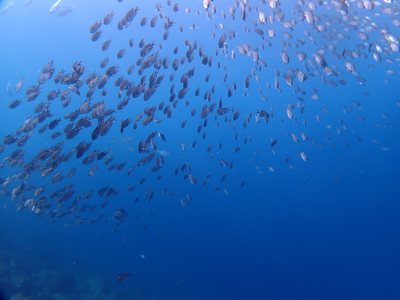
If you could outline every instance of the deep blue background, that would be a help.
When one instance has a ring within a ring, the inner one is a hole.
[[[67,216],[50,225],[47,214],[41,219],[27,211],[17,212],[9,198],[1,198],[0,223],[0,285],[9,296],[19,293],[37,299],[148,299],[400,299],[400,272],[399,136],[398,131],[399,107],[398,53],[391,54],[394,63],[376,63],[366,49],[367,59],[360,58],[352,60],[367,84],[363,87],[345,69],[343,60],[335,60],[326,49],[329,66],[336,65],[345,74],[332,80],[345,79],[349,84],[335,88],[325,85],[316,76],[301,84],[295,78],[295,85],[306,91],[303,116],[296,107],[293,111],[301,126],[286,118],[286,108],[289,102],[296,105],[298,95],[280,78],[281,94],[273,88],[274,67],[284,73],[288,67],[304,69],[293,52],[303,50],[311,59],[313,52],[330,42],[320,33],[311,32],[318,42],[313,46],[303,32],[312,28],[306,24],[297,25],[293,33],[294,39],[306,38],[307,44],[299,49],[289,48],[291,63],[285,67],[279,56],[282,27],[277,23],[268,25],[277,32],[271,47],[260,49],[261,36],[243,30],[243,25],[253,29],[251,22],[258,19],[254,9],[245,23],[239,19],[240,7],[234,20],[220,17],[233,3],[214,1],[218,12],[212,20],[206,18],[201,1],[193,1],[191,14],[186,14],[183,1],[178,14],[163,2],[165,14],[176,20],[167,41],[162,40],[164,19],[159,19],[156,28],[138,26],[141,17],[156,15],[155,2],[140,3],[140,10],[130,28],[118,31],[115,25],[130,8],[139,5],[138,1],[63,1],[59,9],[75,5],[74,12],[63,17],[48,13],[53,1],[33,1],[29,6],[17,1],[0,19],[0,58],[1,137],[14,132],[31,113],[39,100],[24,104],[12,111],[7,108],[10,101],[23,97],[25,89],[37,83],[42,67],[53,58],[57,70],[70,70],[73,62],[82,60],[87,70],[84,77],[93,71],[105,73],[98,65],[103,58],[110,56],[109,66],[119,64],[121,74],[138,84],[137,66],[133,76],[126,75],[126,69],[138,59],[140,39],[164,44],[159,57],[181,58],[187,50],[183,40],[197,41],[214,61],[212,68],[201,65],[197,50],[194,63],[180,65],[174,80],[176,94],[182,88],[179,79],[184,72],[195,66],[195,76],[191,78],[188,96],[180,102],[171,120],[157,112],[163,123],[126,129],[126,135],[135,138],[134,149],[139,141],[155,130],[163,132],[168,140],[165,144],[156,138],[158,148],[172,153],[159,173],[151,173],[152,164],[137,168],[129,178],[125,171],[145,156],[127,150],[125,144],[111,144],[110,137],[119,138],[119,118],[134,117],[146,107],[168,101],[172,68],[159,70],[166,77],[154,96],[146,103],[139,97],[117,114],[117,121],[108,135],[96,141],[90,150],[112,148],[117,163],[128,162],[123,171],[110,173],[100,162],[100,171],[93,177],[86,177],[89,167],[74,158],[59,168],[65,174],[74,166],[79,169],[75,176],[55,186],[35,172],[28,183],[39,187],[45,185],[47,194],[74,181],[76,195],[109,185],[121,190],[120,195],[107,199],[110,204],[102,210],[84,214],[85,223],[78,226]],[[204,93],[216,83],[216,92],[212,98],[215,103],[222,97],[224,106],[241,108],[241,117],[236,122],[236,131],[218,116],[219,128],[215,127],[214,112],[208,119],[208,126],[197,135]],[[253,78],[244,98],[244,81],[255,65],[251,57],[240,55],[236,46],[246,42],[260,50],[260,59],[267,61],[268,67],[257,73],[261,79],[259,83]],[[26,147],[26,162],[40,149],[47,148],[64,139],[49,140],[50,132],[39,135],[36,130]],[[219,27],[220,22],[229,30],[236,30],[237,38],[227,41],[229,54],[234,50],[237,58],[227,60],[223,54],[215,55],[218,39],[225,31]],[[89,31],[90,25],[104,18],[112,9],[116,14],[98,42],[92,43]],[[52,103],[51,110],[58,118],[79,107],[87,90],[86,84],[79,99],[75,94],[70,107],[63,109],[58,99]],[[400,33],[387,15],[374,16],[373,12],[358,10],[358,17],[371,16],[379,26],[386,23],[394,34]],[[338,54],[345,48],[355,52],[355,44],[362,44],[354,28],[347,33],[351,38],[336,45]],[[105,99],[109,107],[115,107],[118,101],[112,78],[106,87],[109,95],[103,98],[97,90],[94,101]],[[120,206],[129,213],[120,231],[113,232],[112,214]],[[182,180],[184,172],[173,175],[175,168],[189,162],[198,185]],[[275,106],[274,116],[267,125],[253,120],[256,109],[269,110]],[[296,144],[285,132],[305,133],[325,149],[320,150],[309,141]],[[85,130],[74,140],[65,142],[65,153],[82,140],[90,140],[91,130]],[[232,98],[227,98],[223,65],[227,68],[229,86],[234,80],[239,87]],[[23,75],[25,79],[22,91],[7,96],[7,83],[13,88]],[[87,224],[88,220],[97,216],[100,212],[106,212],[108,223]],[[0,177],[6,178],[22,171],[7,166],[0,170]],[[150,204],[142,197],[148,185],[153,187],[155,198]],[[129,194],[125,189],[144,177],[148,177],[146,183]],[[338,12],[321,7],[314,14],[339,17]],[[283,7],[288,18],[294,18],[291,9],[296,1],[287,1]],[[115,284],[114,279],[124,271],[132,274],[127,280]],[[43,88],[43,95],[58,88],[51,79]],[[108,38],[114,39],[109,49],[103,53],[99,46]],[[183,210],[179,199],[186,199],[186,191],[194,198]],[[234,163],[233,170],[219,166],[221,158]],[[270,9],[256,1],[250,3],[270,15]],[[94,195],[87,203],[98,205],[105,200]],[[128,50],[124,58],[118,61],[116,54],[122,47]],[[7,157],[17,146],[7,146],[0,159]],[[319,100],[310,100],[311,88],[318,89]],[[241,125],[250,112],[254,115],[246,129]],[[299,156],[301,148],[311,160],[306,164]],[[369,33],[371,40],[380,41],[380,32]],[[279,140],[272,154],[270,145],[271,137]],[[175,195],[171,199],[161,193],[166,188]],[[332,21],[332,27],[344,34],[343,27]],[[365,109],[360,110],[350,103],[358,100]],[[344,125],[348,128],[341,136],[335,130]],[[201,185],[207,173],[212,174],[206,186]],[[343,107],[354,107],[348,115],[343,112]],[[130,38],[135,40],[134,49],[127,46]],[[206,150],[212,143],[214,159]],[[269,99],[263,103],[258,89]],[[189,116],[192,108],[197,108],[196,117]],[[185,143],[188,151],[182,152],[180,141]],[[179,126],[184,119],[188,121],[184,130]],[[194,92],[200,86],[200,97],[194,97]],[[172,52],[177,45],[180,50],[176,57]],[[247,182],[242,189],[235,180]],[[395,70],[396,75],[387,75],[387,69]],[[200,138],[205,129],[208,133],[206,139]],[[303,118],[307,118],[308,126],[302,126]],[[229,174],[224,182],[219,181],[224,174]],[[145,71],[148,79],[154,69]],[[321,112],[321,107],[328,107],[328,113]],[[365,117],[365,122],[357,120],[358,115]],[[315,114],[321,115],[321,122],[316,121]],[[245,136],[253,142],[242,143]],[[198,143],[194,150],[191,146],[195,139]],[[195,7],[203,12],[195,16]],[[190,31],[193,21],[198,28]],[[289,164],[284,164],[287,156],[291,157]],[[271,91],[266,88],[265,81],[271,85]],[[64,119],[59,131],[68,123]],[[203,81],[211,73],[210,82]],[[242,147],[237,154],[231,150]],[[184,32],[178,30],[182,23]]]

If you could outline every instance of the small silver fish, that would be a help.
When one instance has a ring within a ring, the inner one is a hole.
[[[134,142],[134,139],[130,137],[124,137],[117,139],[111,138],[113,142],[114,143],[118,142],[123,143],[130,143]]]
[[[50,12],[50,13],[54,13],[56,11],[62,0],[59,0],[51,7]]]
[[[301,150],[300,149],[301,158],[306,162],[310,161],[309,160],[309,159],[306,153]]]
[[[163,150],[157,150],[156,153],[157,151],[160,155],[165,156],[173,156],[173,154],[167,151]]]

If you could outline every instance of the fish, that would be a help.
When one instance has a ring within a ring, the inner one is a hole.
[[[125,273],[123,273],[116,278],[115,281],[116,282],[122,281],[123,280],[129,277],[130,277],[131,274],[127,272]]]
[[[302,159],[304,160],[302,161],[308,162],[309,160],[308,155],[302,150],[300,150],[300,154]]]
[[[8,83],[7,86],[7,94],[10,96],[12,96],[11,91],[11,83]]]
[[[314,164],[305,164],[316,147],[321,158],[329,159],[329,148],[342,148],[337,155],[355,146],[359,152],[370,139],[383,151],[392,149],[380,135],[395,127],[393,113],[386,106],[388,99],[382,97],[371,115],[372,86],[381,79],[389,96],[395,90],[391,82],[398,72],[400,41],[396,31],[400,24],[397,7],[370,1],[359,1],[350,7],[343,1],[299,1],[294,3],[272,0],[256,2],[234,1],[226,9],[214,1],[204,0],[184,9],[168,0],[166,5],[157,4],[155,13],[145,6],[141,8],[120,6],[116,12],[99,7],[102,20],[88,14],[82,33],[62,41],[83,47],[73,48],[73,55],[83,60],[69,63],[65,60],[54,62],[51,57],[58,49],[51,47],[37,54],[36,60],[46,62],[36,73],[28,74],[30,68],[10,67],[8,95],[17,93],[26,95],[5,101],[9,108],[3,112],[11,122],[3,127],[3,141],[0,146],[2,178],[1,196],[13,201],[18,211],[27,211],[43,220],[73,219],[76,225],[98,226],[101,217],[87,216],[100,208],[115,232],[127,230],[122,224],[128,216],[125,210],[117,207],[122,201],[149,202],[164,196],[174,205],[185,208],[196,199],[189,194],[207,197],[219,196],[218,191],[235,195],[232,182],[246,190],[245,184],[254,168],[262,180],[252,180],[251,189],[257,191],[263,188],[259,183],[278,173],[291,182],[313,175]],[[62,8],[58,0],[49,11],[61,17],[71,13],[75,7]],[[82,27],[75,12],[68,17],[68,29],[72,32]],[[115,143],[128,143],[130,147],[122,150],[106,148]],[[47,45],[45,36],[36,35],[37,45]],[[97,197],[107,197],[109,202],[95,202],[92,189]],[[124,199],[124,190],[135,193],[135,197]],[[35,80],[39,83],[29,88],[24,85]],[[124,273],[117,277],[116,282],[129,277]],[[369,139],[365,132],[373,132],[378,136]],[[201,31],[201,35],[192,36],[193,30]],[[196,182],[207,173],[201,185]],[[153,209],[150,215],[157,217],[157,210]],[[103,178],[109,186],[99,185]],[[117,24],[109,26],[117,16]],[[296,175],[285,173],[295,169]],[[262,172],[265,166],[271,172]],[[55,19],[62,24],[67,20]],[[264,165],[256,159],[262,157]]]
[[[133,143],[135,140],[133,138],[129,137],[121,137],[123,138],[114,139],[116,138],[111,138],[113,144],[116,143]]]
[[[165,150],[156,150],[156,153],[157,151],[160,155],[165,156],[174,156],[173,154]]]
[[[15,88],[15,92],[19,93],[18,92],[21,90],[23,84],[24,78],[23,76],[17,84]]]
[[[58,1],[54,3],[54,4],[50,9],[50,14],[55,12],[58,8],[58,7],[60,4],[62,0],[58,0]]]
[[[65,9],[60,10],[57,14],[57,16],[61,17],[65,16],[69,14],[74,10],[76,6],[74,4],[74,6],[63,8]]]
[[[271,142],[270,146],[273,147],[277,144],[278,140],[274,140],[271,136]]]
[[[8,5],[7,4],[1,12],[1,15],[5,14],[12,5],[13,7],[14,1],[11,1]]]

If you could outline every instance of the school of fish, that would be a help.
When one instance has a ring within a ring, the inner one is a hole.
[[[98,54],[108,53],[96,70],[88,70],[83,61],[77,61],[71,66],[59,65],[49,57],[39,75],[21,74],[21,81],[7,85],[10,97],[8,114],[17,114],[21,106],[32,107],[31,113],[19,127],[1,138],[1,196],[11,201],[18,211],[28,211],[50,223],[63,222],[64,227],[86,223],[91,224],[112,219],[113,230],[118,230],[130,213],[124,206],[125,201],[159,201],[165,197],[182,209],[212,192],[230,195],[225,182],[234,182],[238,188],[246,189],[246,166],[265,160],[270,162],[270,173],[285,168],[294,169],[301,164],[312,163],[315,150],[348,146],[362,142],[362,133],[349,130],[345,120],[369,121],[363,116],[363,101],[368,101],[368,82],[361,72],[373,72],[376,64],[386,64],[387,84],[396,72],[395,65],[399,63],[399,3],[391,0],[380,1],[360,0],[351,1],[333,0],[294,1],[272,0],[215,1],[205,0],[190,1],[185,9],[170,0],[155,5],[156,14],[136,6],[122,13],[118,8],[118,1],[110,1],[110,10],[105,12],[103,20],[95,20],[86,31],[88,40],[98,44]],[[331,94],[343,95],[348,87],[355,84],[365,89],[358,99],[342,99],[342,113],[335,116],[338,123],[327,126],[322,121],[330,112],[330,104],[318,91],[327,88]],[[63,2],[59,0],[49,9],[60,17],[72,17],[76,7],[61,8]],[[382,114],[382,124],[376,122],[375,127],[394,128],[387,114]],[[118,34],[123,30],[135,30],[134,38],[122,41]],[[149,26],[154,30],[153,36],[140,36],[140,27]],[[47,141],[39,151],[31,145],[39,136]],[[85,191],[75,182],[77,175],[89,181]],[[182,14],[191,15],[191,24],[178,23]],[[325,138],[313,138],[309,133],[315,127]],[[198,39],[185,38],[186,31],[198,32]],[[109,53],[112,43],[125,46],[114,53]],[[108,65],[110,55],[120,60],[119,65]],[[381,15],[390,17],[392,24],[378,22]],[[107,175],[107,185],[98,185],[96,180]],[[37,84],[26,87],[27,78],[35,78]],[[116,147],[126,148],[125,155],[117,155]],[[290,140],[292,147],[281,147],[282,140]],[[123,280],[131,274],[123,273],[115,281]],[[178,44],[167,43],[170,38],[182,41]],[[13,8],[12,1],[1,13]],[[264,132],[263,136],[254,136],[253,132]],[[359,68],[366,63],[369,68]],[[199,188],[204,190],[199,197]]]

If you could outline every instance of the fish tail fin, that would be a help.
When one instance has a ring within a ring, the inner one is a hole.
[[[117,141],[113,138],[111,138],[113,144]]]

